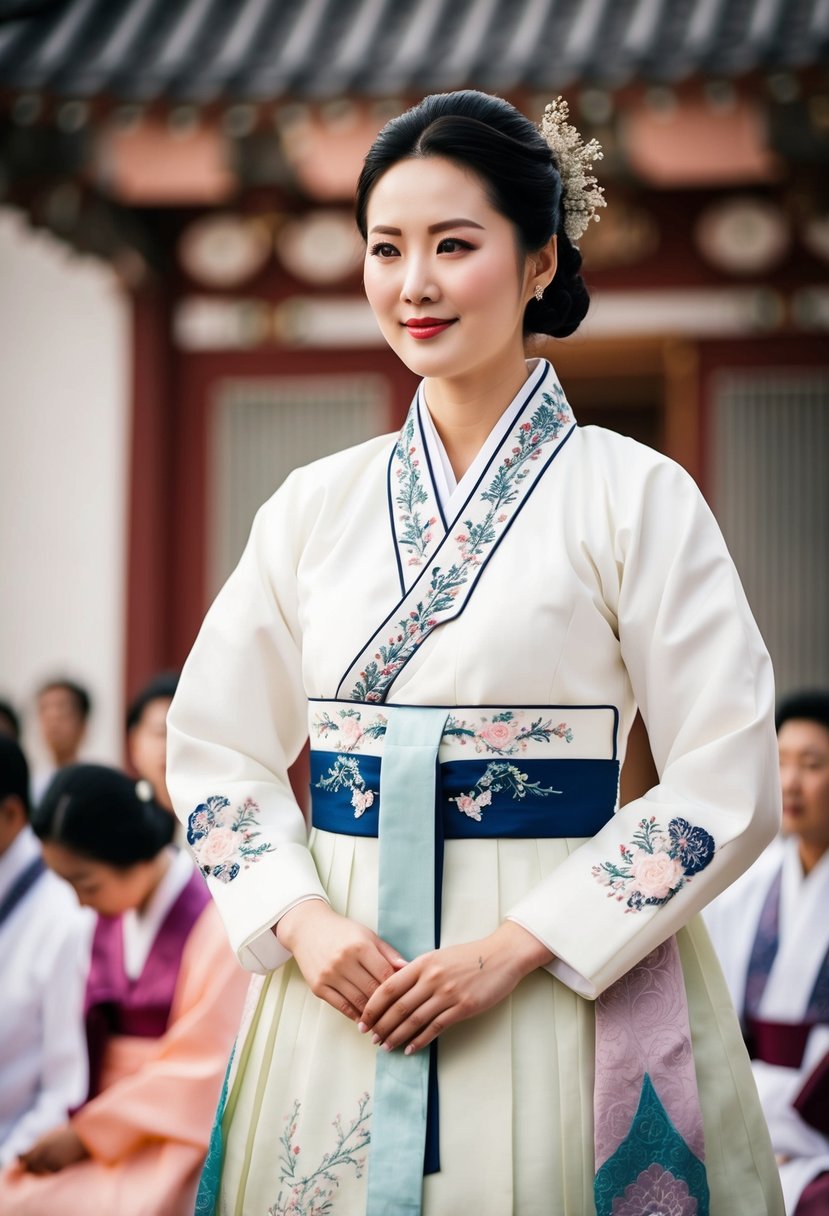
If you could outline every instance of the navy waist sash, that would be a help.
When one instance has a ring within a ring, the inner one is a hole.
[[[483,760],[451,761],[438,765],[437,806],[443,839],[592,837],[613,817],[615,807],[619,772],[618,760],[521,760],[512,766],[522,778],[506,782],[498,772],[487,778],[487,770],[497,766]],[[381,756],[372,755],[349,757],[351,782],[331,780],[331,773],[343,765],[343,756],[336,752],[311,750],[312,825],[319,830],[364,837],[377,837],[380,811]],[[364,799],[367,792],[373,795],[367,808],[358,811],[354,806],[354,773],[359,772],[358,794]],[[475,800],[489,793],[483,804]]]

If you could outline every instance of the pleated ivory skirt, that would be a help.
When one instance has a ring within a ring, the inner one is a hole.
[[[527,976],[507,999],[489,1012],[444,1031],[438,1047],[441,1171],[424,1178],[423,1214],[431,1216],[594,1216],[593,1171],[594,1006],[541,969]],[[369,1159],[376,1049],[355,1025],[311,993],[293,961],[264,980],[259,1000],[239,1038],[223,1124],[225,1151],[219,1207],[220,1216],[364,1216]],[[777,1171],[736,1016],[704,925],[697,918],[677,936],[686,984],[704,1126],[712,1216],[784,1216]],[[448,945],[487,935],[526,891],[552,871],[582,841],[576,839],[446,841],[441,942]],[[334,909],[375,928],[377,897],[377,840],[312,831],[311,848]]]

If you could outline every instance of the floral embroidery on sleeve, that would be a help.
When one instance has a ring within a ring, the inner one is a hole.
[[[261,833],[257,830],[259,805],[249,797],[233,811],[229,811],[230,801],[223,796],[211,796],[190,814],[187,826],[187,840],[203,875],[225,883],[231,882],[239,873],[266,853],[275,851],[275,846],[266,842],[252,843]]]
[[[286,1189],[280,1190],[275,1203],[268,1208],[267,1216],[322,1216],[333,1211],[332,1201],[341,1181],[337,1175],[344,1167],[353,1166],[357,1179],[362,1176],[366,1159],[364,1151],[370,1142],[368,1103],[370,1094],[364,1093],[359,1100],[356,1115],[346,1127],[338,1113],[332,1124],[337,1136],[332,1150],[324,1154],[319,1164],[304,1174],[300,1168],[301,1145],[295,1138],[300,1117],[301,1103],[295,1099],[291,1114],[284,1117],[286,1127],[280,1139],[280,1178]]]
[[[593,867],[592,872],[597,881],[610,888],[608,895],[621,902],[626,897],[626,911],[638,911],[647,906],[663,905],[712,860],[716,847],[714,839],[708,832],[678,817],[671,820],[666,834],[656,822],[655,817],[641,820],[630,845],[620,845],[620,862],[603,862]]]

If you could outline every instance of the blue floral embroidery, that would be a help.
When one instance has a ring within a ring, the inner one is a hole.
[[[276,1202],[267,1209],[267,1216],[326,1216],[334,1210],[332,1201],[340,1184],[337,1172],[348,1166],[353,1166],[357,1179],[362,1176],[366,1159],[364,1151],[370,1143],[368,1103],[370,1094],[365,1093],[359,1098],[357,1113],[347,1128],[338,1114],[333,1121],[336,1137],[333,1149],[324,1154],[319,1164],[307,1174],[297,1173],[303,1146],[295,1139],[300,1118],[301,1104],[295,1099],[290,1115],[284,1117],[286,1127],[280,1139],[280,1178],[286,1189],[280,1189]]]
[[[414,435],[414,416],[413,411],[407,419],[396,446],[398,489],[395,500],[401,512],[402,529],[396,536],[398,545],[410,551],[409,566],[420,566],[433,537],[430,530],[437,522],[437,518],[433,516],[424,521],[417,508],[428,501],[428,496],[422,485],[416,447],[412,442]]]
[[[679,817],[670,821],[666,834],[652,817],[642,819],[630,845],[620,845],[620,863],[605,862],[592,868],[593,877],[610,888],[608,896],[627,903],[626,911],[638,911],[647,906],[662,906],[711,861],[716,849],[714,838],[706,831]]]
[[[374,803],[376,791],[368,789],[360,771],[358,760],[353,756],[339,756],[326,775],[320,778],[315,787],[332,793],[344,787],[352,791],[351,804],[354,808],[354,818],[360,818]]]
[[[234,812],[229,812],[230,802],[226,797],[212,796],[198,805],[188,818],[187,839],[202,873],[224,883],[232,882],[239,873],[266,853],[275,851],[275,846],[266,842],[252,843],[262,833],[257,830],[259,809],[258,804],[251,798],[246,799]]]
[[[466,520],[463,529],[453,537],[458,557],[446,570],[439,565],[433,565],[425,596],[407,616],[398,621],[388,638],[362,672],[348,699],[356,701],[380,702],[396,675],[439,622],[438,617],[452,611],[456,599],[501,533],[511,517],[504,509],[518,501],[520,484],[531,474],[531,464],[541,457],[543,444],[558,437],[563,428],[573,421],[561,389],[556,388],[557,401],[550,393],[542,393],[542,401],[529,420],[520,424],[514,435],[511,453],[503,459],[489,485],[479,498],[490,505],[480,521]]]
[[[484,773],[470,792],[451,799],[462,813],[479,822],[482,820],[482,809],[491,804],[493,794],[505,789],[518,799],[523,799],[527,793],[539,797],[562,793],[561,791],[541,786],[539,782],[529,782],[527,773],[522,773],[516,766],[505,762],[491,762],[487,767]]]

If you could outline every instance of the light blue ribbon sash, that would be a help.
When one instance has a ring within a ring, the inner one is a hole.
[[[408,960],[435,948],[435,814],[438,750],[449,710],[444,707],[405,707],[390,714],[384,749],[380,791],[378,933]],[[390,1053],[380,1049],[377,1054],[366,1216],[421,1216],[430,1052],[422,1051],[407,1056],[399,1049]]]

